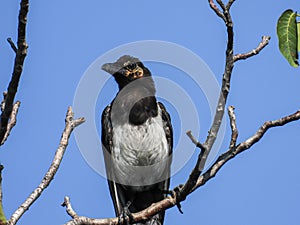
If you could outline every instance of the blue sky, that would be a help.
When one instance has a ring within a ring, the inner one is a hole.
[[[27,40],[29,47],[19,91],[16,98],[22,101],[17,124],[5,145],[1,147],[0,160],[5,167],[3,174],[4,209],[8,218],[39,183],[50,165],[64,126],[64,118],[68,106],[72,105],[77,86],[88,67],[100,56],[118,46],[137,41],[148,40],[168,41],[183,46],[198,55],[210,68],[219,83],[223,72],[226,41],[226,34],[224,24],[210,9],[207,1],[139,1],[135,0],[125,1],[67,1],[54,1],[31,1],[28,19]],[[300,126],[298,121],[282,127],[270,130],[260,142],[228,163],[214,178],[187,198],[182,204],[184,214],[182,215],[174,208],[167,211],[165,225],[194,224],[220,225],[233,224],[251,224],[264,225],[299,224],[300,183],[298,178],[300,174],[298,157],[300,157],[299,140]],[[300,82],[299,69],[291,68],[278,51],[276,35],[276,22],[281,13],[288,8],[299,10],[299,3],[290,0],[273,2],[261,1],[237,1],[232,8],[235,36],[235,53],[247,52],[257,46],[263,35],[271,35],[270,45],[258,55],[250,59],[236,63],[233,72],[231,92],[227,103],[236,107],[237,124],[240,132],[238,141],[242,141],[254,133],[263,122],[281,117],[299,110],[299,86]],[[91,168],[82,156],[73,135],[61,166],[50,186],[22,218],[18,224],[62,224],[70,219],[60,205],[65,195],[70,196],[75,210],[81,215],[100,218],[114,216],[106,180]],[[16,41],[17,16],[20,2],[4,0],[0,9],[0,90],[5,90],[11,75],[14,53],[6,42],[7,36]],[[193,93],[193,83],[179,79],[181,72],[171,67],[147,63],[150,70],[180,84],[191,96],[197,107],[201,127],[199,139],[204,140],[211,121],[206,100],[203,94]],[[118,90],[112,79],[107,82],[98,99],[95,110],[97,127],[99,131],[99,117],[105,105],[109,103]],[[195,161],[193,157],[172,179],[172,188],[185,181]],[[177,140],[185,131],[180,127],[181,121],[180,114],[170,105]],[[220,152],[227,150],[230,133],[227,126]],[[109,76],[99,70],[99,76]],[[75,112],[76,117],[84,116]]]

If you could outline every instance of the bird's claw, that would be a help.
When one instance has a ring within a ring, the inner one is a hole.
[[[184,185],[181,184],[179,185],[178,186],[174,188],[175,189],[171,191],[172,194],[171,195],[177,199],[180,199],[180,192],[182,188]],[[179,200],[178,202],[177,200],[176,205],[180,213],[183,214],[182,207]]]
[[[180,193],[180,191],[183,186],[181,183],[180,185],[174,188],[174,190],[163,190],[161,191],[165,194],[168,194],[172,196],[173,198],[178,199],[178,197]],[[180,203],[181,202],[177,201],[176,205],[180,213],[183,214],[182,208]]]
[[[131,203],[129,200],[125,206],[124,206],[122,211],[120,215],[118,217],[118,225],[130,225],[130,223],[133,219],[133,217],[129,209],[129,207],[131,204]]]

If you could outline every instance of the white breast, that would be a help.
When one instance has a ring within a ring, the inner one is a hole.
[[[158,117],[150,118],[143,124],[137,126],[129,124],[117,125],[116,123],[113,127],[113,145],[112,154],[114,161],[115,175],[118,183],[134,186],[141,186],[156,183],[165,179],[166,170],[169,170],[168,165],[168,146],[166,136],[163,127],[163,122],[161,116],[161,111],[159,107]]]

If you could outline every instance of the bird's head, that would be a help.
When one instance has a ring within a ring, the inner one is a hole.
[[[151,76],[151,72],[147,69],[139,59],[128,55],[121,56],[116,62],[112,63],[107,63],[103,65],[102,64],[102,69],[112,75],[113,75],[121,90],[124,86],[125,86],[132,81],[140,78],[147,77]]]

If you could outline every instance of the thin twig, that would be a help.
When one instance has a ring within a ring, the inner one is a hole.
[[[17,92],[20,78],[23,70],[23,66],[25,58],[27,54],[27,50],[28,46],[26,42],[26,32],[27,16],[29,5],[29,0],[22,0],[20,4],[20,8],[18,20],[19,21],[18,26],[18,36],[17,47],[18,47],[15,59],[12,77],[8,86],[7,92],[7,96],[5,98],[5,106],[0,117],[0,142],[2,142],[7,130],[7,126],[13,107],[15,96]]]
[[[195,185],[197,181],[198,178],[202,172],[203,168],[204,168],[201,163],[203,162],[203,158],[207,151],[206,147],[198,141],[197,140],[192,134],[192,133],[190,130],[186,132],[187,135],[196,146],[197,147],[201,149],[201,151],[198,157],[196,164],[193,169],[189,176],[189,177],[185,184],[176,188],[176,190],[180,190],[178,191],[176,191],[176,199],[178,203],[185,199],[188,194],[189,194],[191,190]]]
[[[216,5],[213,0],[208,0],[210,6],[216,14],[217,15],[221,18],[224,20],[222,21],[225,21],[225,17],[223,13],[220,11]]]
[[[78,218],[78,217],[77,213],[73,210],[70,200],[71,199],[67,196],[65,196],[64,201],[62,205],[64,207],[66,207],[66,211],[68,215],[72,217],[74,219]]]
[[[50,167],[44,177],[40,184],[38,186],[13,214],[7,224],[8,225],[13,225],[17,223],[17,222],[20,218],[39,197],[46,188],[47,188],[57,172],[62,160],[63,156],[68,145],[69,138],[74,128],[83,123],[84,122],[84,118],[80,118],[75,120],[73,118],[73,114],[72,109],[73,108],[69,107],[66,115],[65,124],[65,128],[62,134],[60,141],[59,146],[56,151],[55,155]]]
[[[234,61],[235,62],[240,60],[244,60],[255,55],[259,54],[262,49],[268,45],[271,37],[269,36],[264,36],[263,35],[262,40],[256,48],[251,51],[247,53],[240,54],[236,54],[233,59]]]
[[[18,112],[21,102],[19,101],[17,101],[14,105],[11,113],[9,121],[7,126],[7,130],[1,143],[1,145],[4,144],[4,143],[7,139],[10,134],[10,133],[12,129],[16,124],[17,120],[17,118],[16,120]]]
[[[236,145],[236,143],[238,135],[238,131],[236,123],[236,117],[234,112],[234,108],[233,106],[229,106],[228,109],[228,113],[230,120],[231,134],[231,138],[229,148],[234,148]]]
[[[196,146],[197,147],[204,151],[206,150],[205,147],[206,146],[202,146],[204,145],[200,143],[193,135],[191,131],[192,130],[188,130],[186,133],[188,137],[189,137],[193,144],[194,143]]]
[[[225,8],[229,10],[234,2],[236,1],[234,0],[229,0],[226,6],[227,7]]]
[[[300,118],[300,110],[298,110],[298,111],[290,115],[281,118],[277,120],[269,121],[265,122],[256,132],[255,134],[250,137],[245,141],[239,144],[238,144],[236,148],[229,148],[226,152],[219,156],[215,163],[202,175],[199,178],[194,188],[193,187],[193,191],[201,186],[202,186],[209,180],[215,176],[218,171],[222,168],[222,166],[237,155],[250,148],[251,147],[260,140],[261,140],[264,135],[270,128],[275,127],[282,126],[288,123],[299,120]]]
[[[223,0],[216,0],[216,1],[222,9],[224,12],[226,9],[225,4],[221,1]]]
[[[17,48],[11,38],[7,38],[7,40],[14,52],[17,53]]]

